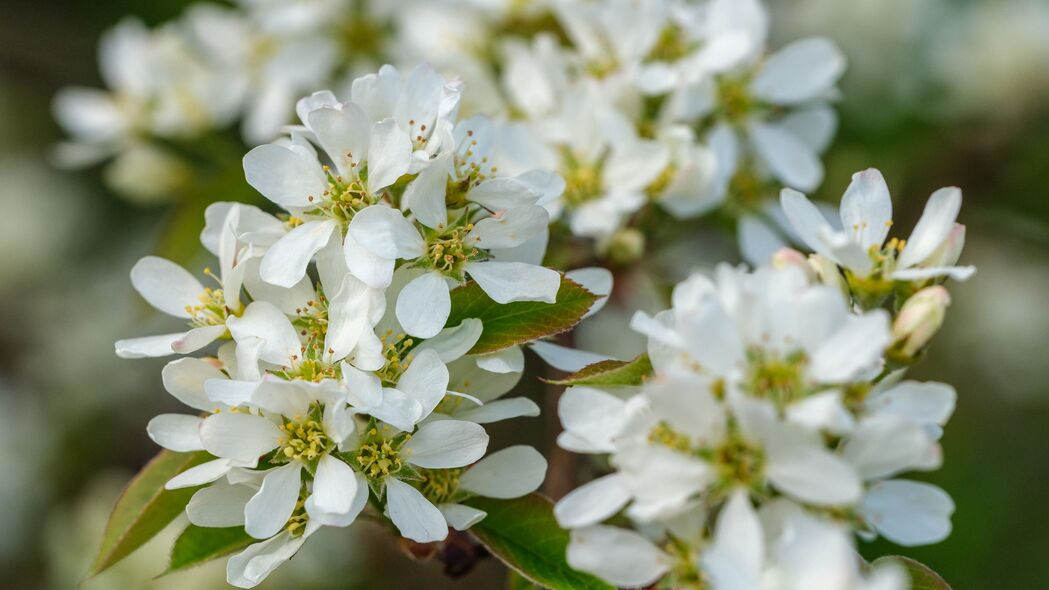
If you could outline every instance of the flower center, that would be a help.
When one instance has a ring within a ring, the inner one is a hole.
[[[374,426],[367,433],[366,442],[359,447],[355,460],[361,472],[370,479],[381,479],[399,472],[404,465],[400,456],[399,447],[412,436],[406,434],[404,439],[398,443],[388,439]]]
[[[739,485],[755,488],[762,486],[765,461],[764,451],[743,438],[734,428],[722,444],[714,449],[709,458],[718,474],[722,489],[732,489]]]
[[[653,444],[666,447],[682,453],[691,453],[693,450],[692,445],[692,441],[685,435],[675,431],[667,422],[661,421],[649,432],[648,441]]]
[[[646,57],[646,61],[654,61],[675,62],[689,55],[695,47],[695,43],[690,42],[682,28],[674,24],[669,24],[661,31],[658,39]]]
[[[376,373],[385,385],[393,386],[411,363],[413,356],[410,351],[416,342],[403,333],[394,334],[392,330],[387,330],[380,338],[383,354],[387,363]]]
[[[355,177],[346,180],[340,175],[334,174],[329,166],[324,166],[324,171],[328,181],[328,187],[319,198],[310,195],[308,199],[315,207],[305,212],[312,215],[321,216],[336,220],[345,229],[356,213],[379,202],[382,197],[368,193],[366,186],[368,174],[367,165],[357,169],[358,163],[353,160],[352,153],[345,156],[356,173]]]
[[[742,123],[751,115],[759,104],[749,92],[749,77],[719,77],[716,85],[717,102],[720,114],[730,122],[738,124]]]
[[[300,495],[299,499],[296,503],[293,513],[284,529],[294,537],[300,536],[304,533],[306,525],[309,519],[308,515],[305,509],[305,498]]]
[[[198,297],[199,304],[193,305],[186,305],[185,310],[190,316],[190,325],[195,328],[211,326],[224,325],[229,316],[239,316],[244,306],[238,303],[237,309],[230,309],[225,302],[225,293],[221,288],[215,289],[206,287]],[[221,279],[214,275],[209,268],[204,268],[204,274],[214,279],[221,285]]]
[[[807,389],[805,374],[808,360],[803,352],[797,351],[781,356],[761,348],[756,348],[749,351],[749,371],[746,382],[746,388],[753,396],[771,400],[781,407],[803,396]]]
[[[467,240],[469,232],[473,230],[473,224],[468,223],[464,225],[451,228],[427,240],[425,266],[431,268],[455,278],[461,278],[461,266],[469,261],[474,260],[484,255],[483,251],[475,245],[475,241]]]
[[[563,164],[561,173],[565,181],[564,199],[569,208],[576,208],[587,202],[592,201],[600,197],[603,193],[602,178],[602,161],[592,164],[584,163],[568,150],[564,150],[562,156]]]
[[[460,478],[464,469],[428,469],[421,472],[423,480],[419,485],[420,490],[426,498],[435,504],[447,503],[452,500],[459,490]]]
[[[315,408],[306,419],[297,421],[285,420],[280,427],[282,434],[280,453],[288,460],[293,460],[305,463],[311,463],[317,460],[324,454],[332,450],[335,445],[325,432],[320,420],[320,408]]]

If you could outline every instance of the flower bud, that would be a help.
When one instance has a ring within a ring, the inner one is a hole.
[[[783,269],[791,267],[797,267],[803,270],[808,277],[815,278],[815,273],[804,254],[792,248],[784,247],[776,251],[772,257],[772,266],[777,269]]]
[[[923,349],[942,326],[947,308],[951,302],[950,295],[943,286],[931,286],[917,292],[906,301],[895,319],[892,330],[894,340],[893,351],[906,359],[910,359]]]
[[[608,257],[613,263],[625,265],[630,264],[641,258],[644,253],[645,247],[645,236],[638,230],[634,228],[624,228],[616,232],[610,239],[607,246],[607,253]]]

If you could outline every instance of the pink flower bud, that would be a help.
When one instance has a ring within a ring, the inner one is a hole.
[[[923,349],[942,326],[947,308],[951,302],[950,295],[943,286],[931,286],[917,292],[905,302],[894,322],[892,332],[894,339],[894,347],[906,357],[912,357]]]

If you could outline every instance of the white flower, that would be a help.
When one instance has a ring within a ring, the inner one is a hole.
[[[797,191],[785,189],[781,196],[782,205],[795,230],[809,248],[837,263],[858,278],[875,277],[890,281],[922,281],[944,277],[964,280],[973,274],[975,268],[954,266],[964,239],[964,227],[955,223],[961,204],[961,191],[956,188],[940,189],[930,197],[921,218],[906,241],[894,238],[885,243],[892,224],[892,204],[888,189],[880,172],[873,168],[853,175],[853,180],[843,196],[840,209],[842,230],[836,232],[810,201]]]
[[[492,250],[515,248],[547,229],[547,214],[543,208],[533,205],[513,208],[472,222],[466,217],[447,225],[438,224],[423,235],[396,208],[372,207],[356,215],[350,225],[349,235],[378,262],[391,270],[396,259],[406,260],[425,271],[406,285],[400,292],[396,306],[398,320],[408,334],[421,337],[433,337],[444,327],[450,312],[449,282],[461,282],[469,275],[495,302],[532,301],[554,302],[560,285],[560,276],[557,272],[537,265],[511,261],[487,260]],[[361,264],[350,265],[351,270],[364,276],[372,275],[371,270],[360,271]]]
[[[110,30],[100,40],[99,57],[100,69],[109,91],[75,87],[61,90],[54,100],[55,117],[74,137],[74,143],[61,145],[57,153],[59,160],[68,165],[92,164],[125,149],[139,132],[167,138],[179,138],[193,136],[211,128],[222,126],[236,115],[237,93],[229,93],[221,74],[197,53],[175,22],[151,31],[139,20],[128,17]]]
[[[878,588],[902,590],[908,586],[906,574],[894,566],[884,566],[875,569],[866,581],[859,570],[854,547],[844,528],[807,514],[788,504],[770,504],[764,509],[761,520],[744,493],[736,493],[719,515],[711,547],[702,556],[702,562],[714,589],[741,589],[745,588],[830,590]]]
[[[115,346],[117,354],[124,358],[133,358],[165,356],[175,353],[191,353],[208,345],[228,333],[228,322],[242,312],[241,291],[245,268],[241,263],[242,252],[238,251],[238,244],[233,232],[239,211],[230,209],[219,232],[217,248],[220,262],[220,276],[216,277],[206,268],[204,272],[217,280],[219,289],[206,288],[186,270],[171,261],[153,256],[144,257],[131,270],[131,280],[134,287],[149,303],[162,312],[188,321],[191,329],[183,332],[118,341]]]

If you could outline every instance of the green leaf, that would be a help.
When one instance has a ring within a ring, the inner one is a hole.
[[[484,329],[479,340],[469,352],[475,354],[496,352],[510,347],[567,331],[579,322],[599,297],[572,280],[562,277],[560,286],[555,303],[531,302],[496,303],[473,281],[451,291],[451,314],[446,326],[457,326],[465,319],[472,318],[481,319]]]
[[[474,498],[464,502],[487,513],[487,517],[469,529],[490,552],[527,580],[543,588],[554,590],[614,590],[614,587],[588,574],[572,569],[566,561],[566,551],[570,535],[557,525],[550,502],[541,496],[534,493],[524,497],[510,500],[499,500],[487,498]]]
[[[515,571],[511,569],[508,573],[507,584],[507,590],[535,590],[540,588],[519,574]]]
[[[875,560],[872,564],[873,567],[890,562],[896,562],[903,566],[910,578],[911,583],[910,590],[951,590],[951,586],[939,575],[928,567],[915,560],[901,556],[886,556]]]
[[[206,452],[179,453],[163,450],[151,460],[129,483],[120,496],[110,516],[104,532],[100,549],[86,577],[92,577],[107,569],[144,544],[163,529],[181,513],[197,488],[174,490],[164,490],[164,484],[177,474],[212,458]]]
[[[182,533],[174,543],[171,553],[169,567],[162,575],[165,575],[186,569],[232,553],[248,546],[258,541],[245,532],[244,527],[209,528],[190,525]]]
[[[548,383],[559,385],[625,386],[640,385],[652,374],[653,370],[648,354],[642,354],[634,359],[629,361],[607,360],[592,364],[561,380],[547,380]]]

